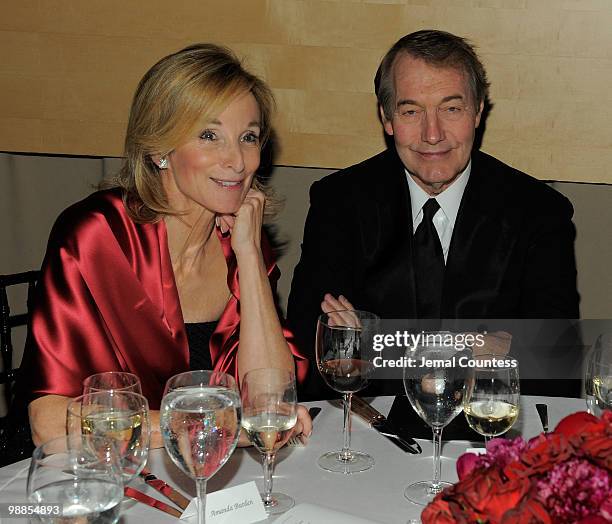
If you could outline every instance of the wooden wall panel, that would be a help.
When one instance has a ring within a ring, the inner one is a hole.
[[[355,163],[385,147],[373,94],[373,78],[377,65],[388,47],[403,34],[431,26],[466,36],[476,44],[490,75],[492,108],[487,123],[482,149],[542,179],[612,183],[612,110],[612,30],[612,3],[608,0],[226,0],[184,0],[180,2],[123,0],[10,0],[4,3],[0,29],[0,150],[83,155],[120,156],[130,100],[139,77],[160,57],[196,41],[211,41],[228,44],[273,87],[278,100],[277,130],[280,140],[278,164],[336,168]]]

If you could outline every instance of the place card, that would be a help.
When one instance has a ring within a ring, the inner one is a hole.
[[[478,447],[480,448],[467,448],[464,453],[481,454],[486,454],[487,451],[486,448],[482,448]]]
[[[259,493],[254,480],[240,485],[211,493],[206,495],[206,524],[250,524],[268,519]],[[179,520],[189,523],[197,523],[197,501],[194,497]]]

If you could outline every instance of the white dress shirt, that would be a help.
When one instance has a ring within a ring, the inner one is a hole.
[[[432,197],[421,188],[413,179],[407,170],[405,170],[408,182],[410,194],[412,211],[413,227],[414,233],[424,217],[422,208],[429,198],[435,198],[439,204],[440,208],[433,217],[433,222],[441,243],[445,264],[447,259],[449,249],[453,231],[463,194],[469,179],[471,170],[471,160],[465,169],[455,180],[452,184],[439,194],[434,197]]]

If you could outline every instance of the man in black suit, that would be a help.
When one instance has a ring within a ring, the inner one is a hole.
[[[357,308],[371,311],[384,318],[483,318],[496,319],[579,318],[574,248],[573,208],[567,199],[541,182],[473,148],[488,89],[485,70],[471,46],[464,39],[445,32],[428,30],[409,34],[398,41],[384,57],[374,80],[382,125],[395,144],[382,153],[314,183],[310,191],[311,205],[305,227],[301,258],[295,270],[288,305],[288,317],[302,350],[312,359],[310,382],[302,396],[312,398],[330,395],[318,378],[314,356],[314,337],[317,315],[352,303]]]

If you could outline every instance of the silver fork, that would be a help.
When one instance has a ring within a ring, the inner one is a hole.
[[[305,446],[301,440],[299,435],[296,435],[289,439],[286,445],[290,447],[296,447]],[[309,409],[309,415],[313,421],[320,412],[322,408],[318,407],[313,407]]]

